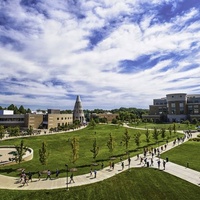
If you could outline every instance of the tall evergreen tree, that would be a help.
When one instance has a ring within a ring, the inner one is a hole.
[[[29,107],[26,111],[26,113],[31,113],[31,111]]]
[[[25,114],[26,112],[25,107],[24,109],[23,105],[21,105],[18,110],[19,110],[20,114]]]

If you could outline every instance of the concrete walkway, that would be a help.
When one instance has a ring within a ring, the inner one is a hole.
[[[66,188],[67,178],[62,178],[54,179],[50,180],[42,179],[38,181],[38,179],[35,179],[27,185],[23,186],[22,183],[19,183],[19,178],[0,175],[0,188],[2,189],[21,190],[40,190],[49,189]],[[74,179],[75,183],[72,183],[68,184],[68,188],[72,187],[84,185],[102,181],[129,169],[139,167],[143,167],[143,164],[140,164],[140,162],[137,158],[136,156],[131,158],[131,162],[129,167],[127,159],[124,162],[125,166],[123,170],[122,171],[121,162],[115,164],[115,166],[114,170],[110,169],[110,167],[107,167],[101,170],[97,171],[97,177],[95,178],[89,174],[90,173],[84,175],[74,176]],[[167,162],[165,170],[163,170],[162,159],[160,159],[161,163],[161,167],[160,168],[163,172],[164,173],[166,172],[173,175],[185,180],[191,183],[196,185],[200,185],[200,172],[175,164],[171,162]],[[170,149],[176,147],[177,145],[173,146],[173,142],[170,142],[167,147],[163,152],[165,152]],[[157,162],[159,158],[155,157],[154,158],[154,166],[150,166],[150,168],[158,168]],[[151,157],[152,156],[148,155],[147,156],[148,162]],[[193,133],[193,137],[197,137],[196,136],[198,133]],[[68,182],[69,180],[71,178],[68,178]]]

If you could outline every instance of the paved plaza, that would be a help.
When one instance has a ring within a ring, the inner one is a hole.
[[[2,189],[21,190],[36,190],[51,189],[66,188],[67,178],[57,178],[59,179],[52,178],[51,180],[47,180],[43,178],[39,180],[35,179],[27,185],[23,186],[19,181],[19,177],[12,177],[1,175],[0,176],[0,188]],[[75,183],[72,183],[68,184],[69,188],[72,187],[84,185],[102,181],[118,174],[126,170],[131,170],[132,168],[143,167],[144,167],[143,164],[140,164],[140,160],[136,156],[131,158],[130,167],[128,164],[128,160],[124,160],[124,169],[122,170],[121,162],[116,163],[114,170],[110,169],[110,166],[97,171],[97,176],[95,179],[93,175],[91,177],[88,171],[88,174],[87,174],[76,176],[74,176],[74,179]],[[161,163],[160,169],[164,173],[168,173],[178,177],[187,181],[193,184],[200,186],[200,172],[191,169],[183,166],[178,165],[169,161],[166,164],[165,170],[163,170],[162,159],[160,159]],[[166,150],[162,151],[165,152],[177,146],[176,144],[174,147],[173,142],[170,142],[167,146]],[[154,162],[154,166],[150,166],[150,168],[158,168],[157,162],[159,158],[154,156],[153,160]],[[147,161],[151,162],[150,161],[151,155],[147,155]],[[193,137],[195,137],[200,133],[196,132],[198,133],[193,133]],[[70,178],[68,178],[69,182]]]

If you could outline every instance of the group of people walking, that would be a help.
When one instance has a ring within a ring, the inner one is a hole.
[[[23,187],[24,185],[28,185],[29,181],[33,182],[32,181],[32,173],[30,172],[29,171],[26,175],[25,170],[22,170],[21,175],[20,173],[20,178],[19,182],[22,183]]]

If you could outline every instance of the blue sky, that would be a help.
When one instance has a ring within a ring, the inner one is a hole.
[[[84,109],[92,109],[97,108],[110,109],[122,107],[128,107],[147,108],[152,103],[154,98],[160,98],[169,93],[184,92],[190,94],[200,94],[200,5],[199,0],[81,0],[50,0],[46,1],[40,0],[0,0],[0,9],[0,106],[7,106],[11,104],[20,105],[33,109],[42,108],[73,109],[76,95],[80,95],[82,100]]]

